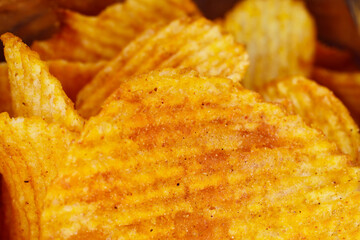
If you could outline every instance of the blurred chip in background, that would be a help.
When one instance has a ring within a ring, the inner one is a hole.
[[[0,34],[9,31],[20,37],[29,45],[33,39],[43,39],[48,37],[57,29],[58,25],[56,13],[55,9],[60,8],[70,9],[88,15],[96,15],[107,6],[116,2],[121,2],[124,0],[27,0],[0,0]],[[354,11],[351,12],[351,4],[347,4],[353,0],[304,0],[316,21],[319,39],[327,44],[342,48],[348,49],[360,55],[360,37],[358,29],[354,19]],[[194,0],[207,18],[212,19],[223,17],[225,13],[231,9],[239,0]],[[0,60],[4,60],[2,47],[1,45],[0,56]],[[256,1],[264,1],[262,0],[253,0]]]

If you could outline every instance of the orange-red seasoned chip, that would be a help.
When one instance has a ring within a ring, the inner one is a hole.
[[[359,169],[348,166],[350,157],[339,153],[335,144],[331,143],[318,131],[309,127],[297,116],[288,116],[279,106],[263,102],[259,95],[243,88],[229,79],[216,77],[203,77],[192,71],[168,69],[138,76],[120,85],[118,89],[106,102],[101,112],[87,121],[80,139],[73,144],[64,163],[59,169],[59,175],[49,189],[42,218],[42,239],[119,239],[265,239],[269,238],[292,239],[330,239],[334,237],[356,239],[360,238]]]

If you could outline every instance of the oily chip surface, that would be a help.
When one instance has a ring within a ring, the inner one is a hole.
[[[47,40],[34,42],[32,46],[33,50],[37,51],[43,60],[56,59],[62,59],[76,61],[91,62],[98,61],[102,59],[111,59],[116,56],[121,49],[125,47],[128,43],[139,35],[145,30],[157,25],[164,25],[175,19],[187,16],[201,16],[195,5],[189,0],[126,0],[125,2],[112,5],[107,8],[97,16],[87,16],[74,12],[66,10],[62,12],[62,23],[60,31],[51,38]]]
[[[333,93],[328,89],[317,84],[313,81],[300,77],[287,78],[289,79],[278,80],[267,84],[261,88],[259,92],[266,100],[283,104],[290,113],[297,114],[302,117],[305,122],[312,127],[321,130],[327,137],[331,141],[335,142],[340,150],[344,153],[351,155],[353,164],[360,164],[360,138],[359,129],[346,108],[339,99],[335,97]]]
[[[98,113],[105,99],[111,95],[118,87],[121,83],[133,75],[147,72],[151,70],[165,68],[169,67],[174,68],[190,68],[194,69],[203,75],[228,77],[236,82],[242,79],[248,66],[248,56],[243,45],[237,44],[234,40],[232,36],[223,32],[221,27],[203,18],[198,19],[186,18],[187,19],[176,20],[164,27],[157,30],[151,30],[146,32],[132,42],[115,58],[95,76],[93,80],[80,91],[77,100],[76,106],[82,116],[89,117]]]
[[[302,1],[283,0],[279,1],[275,0],[260,1],[256,0],[246,0],[240,2],[226,15],[224,24],[226,29],[233,34],[238,42],[246,45],[250,58],[250,66],[243,84],[246,88],[252,89],[256,89],[260,87],[265,83],[277,78],[287,77],[294,75],[309,75],[311,70],[316,41],[315,26],[313,21]]]
[[[358,182],[358,169],[347,166],[349,158],[339,153],[334,143],[329,143],[321,133],[309,127],[298,116],[289,116],[277,105],[263,102],[258,94],[244,89],[238,84],[226,78],[202,77],[193,71],[166,69],[135,77],[121,85],[115,93],[108,99],[99,115],[91,118],[86,124],[80,138],[71,147],[68,158],[59,169],[59,175],[49,189],[41,222],[42,235],[43,239],[197,239],[327,239],[336,238],[355,239],[360,237],[360,222]]]

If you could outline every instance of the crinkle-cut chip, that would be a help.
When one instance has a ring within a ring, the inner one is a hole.
[[[72,130],[80,130],[83,125],[83,120],[78,114],[74,108],[73,103],[66,95],[63,90],[60,83],[55,77],[50,74],[48,67],[45,62],[40,61],[38,54],[32,51],[17,37],[9,33],[0,36],[5,46],[4,51],[9,70],[9,79],[12,99],[13,111],[15,116],[22,116],[26,117],[33,116],[38,116],[50,122],[58,122],[63,124]]]
[[[5,63],[0,63],[0,112],[8,112],[11,116],[12,114],[12,104],[11,100],[10,87],[8,77],[8,71],[7,64]]]
[[[139,76],[122,84],[106,102],[101,112],[86,123],[81,136],[70,148],[68,157],[59,169],[59,175],[49,189],[41,221],[42,239],[170,239],[263,239],[275,237],[279,239],[329,239],[335,236],[339,238],[356,239],[360,237],[360,216],[358,184],[360,169],[348,166],[349,156],[340,154],[335,144],[328,141],[321,132],[309,127],[297,116],[289,116],[277,105],[264,102],[258,94],[245,89],[227,78],[203,77],[192,71],[168,69]]]
[[[78,93],[84,86],[92,80],[95,76],[107,63],[107,61],[91,62],[87,63],[79,62],[74,62],[63,60],[51,60],[46,62],[49,68],[49,72],[60,81],[64,91],[71,100],[75,101]],[[8,112],[11,117],[12,115],[12,103],[11,99],[10,86],[8,76],[8,68],[6,63],[0,63],[0,112]]]
[[[356,61],[356,56],[352,53],[350,51],[328,46],[320,42],[317,42],[316,46],[315,59],[315,63],[314,61],[315,66],[329,69],[339,71],[355,71],[360,69],[357,65]]]
[[[319,85],[312,81],[301,77],[293,77],[287,79],[279,80],[271,82],[263,86],[259,91],[262,96],[268,101],[282,103],[290,113],[297,114],[310,126],[322,131],[329,140],[335,142],[340,150],[344,153],[351,155],[353,164],[360,164],[360,138],[359,129],[346,108],[339,99],[335,97],[333,93],[328,89]]]
[[[0,115],[0,173],[3,177],[3,181],[8,191],[8,195],[2,195],[5,209],[6,228],[10,233],[10,239],[40,239],[40,215],[42,210],[47,189],[52,181],[57,175],[57,170],[66,156],[70,144],[78,134],[69,131],[66,127],[53,123],[47,123],[43,120],[37,117],[27,118],[10,118],[6,112]]]
[[[156,31],[151,30],[146,32],[137,39],[131,43],[98,74],[93,80],[80,91],[77,99],[76,106],[82,116],[89,117],[98,113],[104,100],[113,92],[115,91],[122,81],[135,74],[144,73],[151,70],[169,67],[180,68],[195,68],[199,73],[211,76],[218,76],[227,77],[239,82],[244,75],[248,65],[248,58],[244,46],[236,43],[231,35],[223,33],[221,27],[203,18],[195,20],[188,18],[186,19],[176,20],[164,27]]]
[[[76,100],[76,97],[79,91],[95,77],[98,72],[105,67],[108,61],[90,62],[86,63],[80,62],[73,62],[65,60],[51,60],[46,63],[48,64],[50,73],[57,78],[60,82],[64,91],[71,100],[74,101]]]
[[[342,100],[342,101],[347,107],[355,120],[360,124],[360,71],[352,72],[344,72],[334,71],[318,67],[313,69],[312,78],[322,85],[327,87],[333,91],[337,97]]]
[[[226,16],[224,25],[227,30],[234,35],[237,41],[246,45],[250,58],[250,65],[248,73],[243,82],[244,86],[250,89],[256,89],[264,83],[274,79],[296,75],[302,75],[309,76],[313,61],[316,39],[314,22],[312,18],[301,1],[283,0],[269,0],[263,1],[249,0],[245,0],[236,5]]]
[[[62,11],[62,26],[59,32],[51,38],[47,40],[34,42],[31,48],[38,52],[42,59],[62,59],[88,62],[89,61],[97,61],[101,59],[110,59],[114,57],[132,40],[143,32],[143,31],[156,25],[164,25],[175,19],[187,16],[201,16],[198,10],[191,0],[127,0],[123,3],[118,3],[110,6],[97,16],[85,16],[75,12],[67,11]]]

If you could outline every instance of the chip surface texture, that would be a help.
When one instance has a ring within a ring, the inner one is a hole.
[[[194,71],[166,69],[135,77],[121,84],[119,88],[106,102],[101,112],[86,123],[80,138],[73,144],[56,180],[49,189],[42,218],[42,239],[247,239],[356,239],[360,237],[359,225],[360,221],[358,183],[358,169],[347,166],[348,157],[339,153],[334,143],[329,143],[321,133],[307,126],[299,117],[286,115],[282,109],[276,105],[264,102],[259,95],[243,88],[227,78],[201,77]]]

